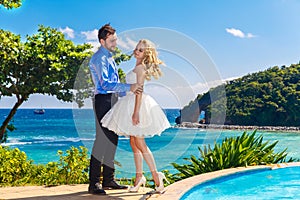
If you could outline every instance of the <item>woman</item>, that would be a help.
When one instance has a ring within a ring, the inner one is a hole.
[[[144,158],[151,172],[155,185],[155,190],[161,193],[164,189],[163,179],[167,180],[162,172],[157,172],[155,161],[153,156],[145,141],[144,137],[151,137],[155,135],[160,135],[162,131],[170,127],[170,125],[164,113],[152,97],[143,93],[139,94],[135,94],[128,91],[126,96],[121,98],[103,118],[101,122],[103,126],[115,132],[116,134],[130,137],[130,144],[133,152],[136,169],[136,178],[134,186],[129,189],[130,192],[137,192],[140,186],[146,184],[146,180],[142,172],[142,162]],[[153,44],[148,40],[143,39],[139,41],[134,51],[134,56],[136,59],[136,64],[133,70],[126,75],[126,83],[136,83],[143,86],[145,79],[150,81],[151,77],[158,79],[162,74],[159,65],[163,62],[158,59],[156,50]]]

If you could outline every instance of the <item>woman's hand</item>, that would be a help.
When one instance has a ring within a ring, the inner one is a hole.
[[[134,126],[140,123],[139,118],[139,113],[138,112],[134,112],[132,116],[132,122]]]

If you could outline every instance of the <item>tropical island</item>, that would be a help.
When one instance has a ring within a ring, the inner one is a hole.
[[[275,66],[263,71],[254,73],[229,81],[224,84],[211,89],[207,92],[203,94],[199,94],[197,97],[181,110],[181,116],[177,117],[176,122],[179,127],[216,128],[235,129],[251,129],[299,131],[300,121],[300,63],[296,64],[292,64],[288,67],[284,66],[279,67]],[[205,117],[200,122],[198,117],[201,111],[205,111]]]

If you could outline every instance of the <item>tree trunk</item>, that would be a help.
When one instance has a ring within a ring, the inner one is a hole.
[[[20,105],[24,102],[23,98],[19,99],[18,100],[15,104],[13,108],[11,110],[9,114],[6,118],[2,124],[0,128],[0,143],[1,143],[6,141],[5,132],[9,123],[12,119]]]

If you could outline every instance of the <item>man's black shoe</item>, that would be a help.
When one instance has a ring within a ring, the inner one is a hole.
[[[101,195],[106,195],[106,193],[101,187],[100,183],[96,183],[96,184],[89,185],[88,191],[90,194]]]
[[[103,182],[105,183],[102,183],[102,187],[105,189],[128,189],[128,187],[123,185],[120,185],[113,180],[107,183]]]

